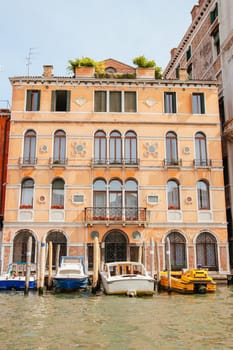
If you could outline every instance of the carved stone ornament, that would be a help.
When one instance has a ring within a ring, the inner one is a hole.
[[[148,98],[145,100],[145,104],[149,107],[152,107],[156,102],[156,100],[152,98]]]
[[[80,106],[81,108],[85,103],[86,105],[87,100],[83,97],[81,96],[79,97],[75,100],[76,104]]]
[[[40,150],[42,153],[47,153],[48,152],[48,148],[47,145],[41,145]]]
[[[145,143],[144,146],[146,149],[145,153],[144,151],[144,156],[147,157],[150,155],[153,155],[151,156],[156,157],[158,154],[157,150],[158,146],[158,144],[156,143]]]
[[[85,148],[86,144],[85,142],[81,143],[73,142],[72,145],[74,148],[73,154],[75,155],[78,154],[83,156],[87,153],[86,152]]]

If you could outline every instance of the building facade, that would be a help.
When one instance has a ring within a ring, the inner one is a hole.
[[[8,146],[9,137],[10,117],[10,110],[7,108],[1,108],[0,111],[0,243],[1,245],[2,237],[2,231],[4,218],[5,196],[6,183],[7,171]],[[1,254],[0,256],[0,267],[1,265]]]
[[[53,76],[52,66],[44,66],[43,75],[38,77],[11,77],[13,93],[5,214],[2,250],[4,271],[9,262],[25,260],[27,238],[32,235],[33,243],[32,260],[36,263],[40,257],[40,245],[52,240],[54,254],[60,246],[60,255],[84,255],[87,269],[92,270],[94,237],[98,237],[101,250],[101,262],[121,260],[138,260],[141,254],[148,269],[165,269],[166,251],[166,238],[170,237],[172,269],[191,268],[201,264],[217,274],[229,273],[228,245],[221,145],[221,134],[218,107],[218,84],[208,81],[154,80],[154,69],[136,69],[109,58],[105,62],[105,75],[96,75],[93,67],[77,69],[73,77],[61,77]],[[156,258],[150,267],[152,253]]]
[[[233,211],[233,177],[232,158],[233,154],[232,143],[233,138],[232,135],[233,128],[232,119],[233,114],[232,103],[232,96],[233,46],[233,6],[232,1],[224,0],[199,0],[198,4],[194,6],[191,12],[192,18],[192,22],[179,44],[178,47],[171,50],[171,58],[164,72],[165,79],[178,78],[179,67],[187,69],[189,79],[204,79],[217,80],[219,84],[218,94],[221,125],[223,138],[222,139],[224,171],[226,199],[228,230],[231,265],[233,268],[233,229],[232,225]]]

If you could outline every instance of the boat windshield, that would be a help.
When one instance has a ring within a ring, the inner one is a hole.
[[[128,263],[130,264],[124,264],[110,265],[109,268],[109,272],[111,276],[124,275],[133,275],[144,274],[143,268],[144,267],[140,264]]]
[[[80,274],[81,272],[82,271],[78,270],[73,269],[75,270],[69,269],[62,269],[64,270],[60,270],[59,274]]]

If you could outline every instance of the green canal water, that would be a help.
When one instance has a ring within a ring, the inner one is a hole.
[[[216,294],[206,295],[185,295],[161,293],[149,298],[135,298],[112,296],[94,296],[87,293],[54,294],[48,292],[41,296],[36,293],[30,293],[27,297],[20,292],[0,293],[0,350],[23,350],[27,349],[46,350],[92,349],[123,350],[147,350],[154,349],[179,350],[204,349],[213,350],[217,349],[222,350],[233,349],[233,286],[227,287],[218,287]]]

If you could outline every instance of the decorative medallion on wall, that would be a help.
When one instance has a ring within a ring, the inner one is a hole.
[[[96,237],[99,238],[99,232],[97,231],[93,231],[89,234],[91,235],[91,239],[94,240]]]
[[[149,107],[152,107],[156,102],[156,100],[152,98],[147,98],[144,103]]]
[[[84,156],[86,153],[85,148],[86,144],[85,142],[81,143],[73,142],[72,145],[74,148],[73,154],[76,155],[74,154],[78,154]]]
[[[87,101],[84,97],[83,97],[82,96],[78,97],[75,101],[75,103],[81,107],[88,102]]]
[[[158,154],[157,150],[158,146],[158,144],[156,143],[145,143],[144,146],[146,149],[145,153],[144,151],[144,156],[147,157],[150,155],[153,155],[151,156],[156,157]]]
[[[137,240],[141,238],[141,233],[138,231],[134,231],[132,234],[134,240]]]
[[[41,145],[40,150],[41,152],[46,153],[48,152],[48,148],[47,145]]]

